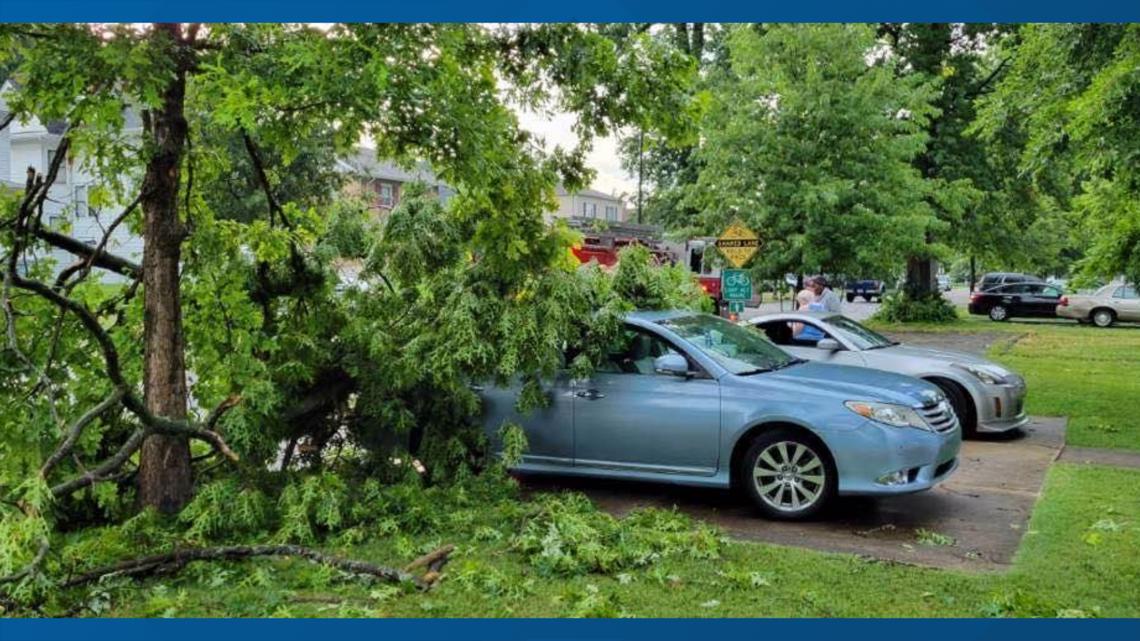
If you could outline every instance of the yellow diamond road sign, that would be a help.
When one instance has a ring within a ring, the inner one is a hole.
[[[757,252],[759,247],[759,237],[751,230],[738,221],[735,221],[725,230],[716,242],[716,245],[723,255],[737,268],[743,267]]]

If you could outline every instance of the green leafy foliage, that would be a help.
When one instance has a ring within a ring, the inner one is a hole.
[[[1077,233],[1087,238],[1088,254],[1079,265],[1085,278],[1125,275],[1133,281],[1140,280],[1140,217],[1136,151],[1140,137],[1140,119],[1137,98],[1140,94],[1140,29],[1137,25],[1055,24],[1022,26],[1016,46],[1009,48],[1013,64],[994,92],[982,99],[976,131],[987,140],[996,141],[1010,129],[1019,135],[1013,149],[1015,168],[1031,177],[1034,187],[1072,208],[1077,215]]]
[[[913,323],[917,322],[944,323],[955,321],[959,318],[956,308],[939,293],[916,297],[904,291],[897,291],[884,296],[882,303],[874,318],[879,321],[893,323]]]
[[[719,559],[722,543],[719,534],[708,526],[694,525],[690,519],[678,512],[652,509],[636,510],[621,520],[600,511],[582,494],[543,495],[536,499],[523,529],[512,541],[514,547],[524,554],[530,564],[544,575],[570,575],[590,573],[612,574],[627,569],[648,566],[666,558]]]
[[[712,88],[712,105],[702,127],[706,141],[699,150],[702,171],[689,199],[701,212],[698,226],[708,233],[718,232],[737,217],[761,235],[764,245],[754,270],[765,276],[782,276],[785,272],[887,273],[906,255],[924,249],[927,232],[939,227],[928,200],[933,193],[912,162],[927,142],[926,126],[932,116],[932,86],[920,77],[897,75],[895,59],[869,63],[876,46],[875,30],[865,25],[775,25],[767,28],[735,27],[728,38],[732,72]]]

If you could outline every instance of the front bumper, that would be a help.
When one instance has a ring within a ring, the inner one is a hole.
[[[867,421],[856,430],[829,434],[828,445],[838,468],[838,492],[842,495],[895,495],[912,493],[929,489],[949,476],[957,468],[961,438],[960,427],[942,433],[930,432],[914,428],[896,428]],[[906,482],[890,485],[879,482],[882,477],[902,471]]]
[[[1027,392],[1027,388],[1023,380],[1019,376],[1009,385],[984,385],[975,392],[975,404],[978,410],[977,431],[990,433],[1005,432],[1022,427],[1030,421],[1024,409],[1024,402]]]

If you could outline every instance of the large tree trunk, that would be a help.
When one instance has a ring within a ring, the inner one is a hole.
[[[187,125],[184,113],[185,73],[174,49],[181,36],[178,25],[155,25],[156,47],[171,48],[176,68],[173,78],[164,92],[162,106],[147,113],[147,142],[154,147],[143,178],[141,204],[144,215],[144,248],[143,271],[144,299],[144,393],[146,405],[154,414],[172,419],[184,419],[187,414],[187,395],[179,280],[181,246],[185,233],[177,208],[181,162],[187,134]],[[151,434],[143,444],[138,477],[140,504],[168,513],[176,512],[190,499],[192,490],[191,459],[188,438]]]

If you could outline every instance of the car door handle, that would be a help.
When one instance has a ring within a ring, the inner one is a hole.
[[[591,400],[597,400],[605,397],[605,394],[602,393],[595,389],[589,389],[587,390],[576,392],[576,396],[584,399]]]

